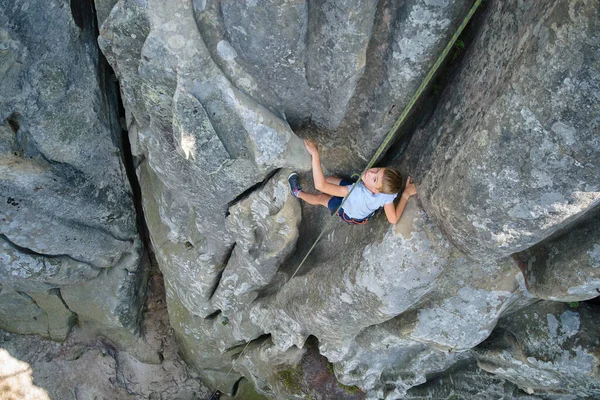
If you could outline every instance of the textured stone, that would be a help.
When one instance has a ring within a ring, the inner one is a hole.
[[[20,293],[7,286],[2,286],[0,293],[0,328],[16,333],[23,334],[35,334],[48,336],[48,321],[47,316],[31,297],[22,292]]]
[[[363,226],[361,239],[359,227],[346,225],[340,221],[308,262],[306,267],[309,272],[286,283],[275,295],[258,301],[251,312],[252,320],[273,336],[273,342],[283,350],[294,345],[301,348],[308,335],[315,335],[319,340],[321,353],[333,362],[338,361],[347,349],[349,342],[364,328],[390,319],[406,310],[422,296],[434,287],[437,277],[445,267],[451,250],[438,229],[428,220],[426,215],[415,207],[412,213],[404,216],[406,233],[395,233],[391,227],[382,233],[382,242],[375,241],[366,247],[344,244],[351,229],[355,230],[353,239],[364,240],[369,227]],[[346,248],[344,252],[331,252],[327,257],[323,253],[323,248]]]
[[[253,191],[249,197],[230,207],[226,223],[229,231],[235,242],[234,247],[212,299],[214,306],[225,313],[237,310],[252,302],[257,295],[257,291],[271,282],[281,264],[291,253],[295,247],[298,236],[298,226],[301,219],[301,210],[298,201],[291,195],[287,178],[290,171],[283,170],[278,173],[266,183],[264,188]]]
[[[460,73],[443,95],[439,107],[428,126],[415,134],[408,150],[412,157],[420,197],[430,215],[457,246],[480,259],[504,257],[532,246],[559,230],[570,227],[574,221],[600,204],[599,163],[600,142],[595,117],[600,110],[600,102],[597,95],[600,82],[598,2],[531,1],[490,2],[481,22],[481,28],[465,57]]]
[[[72,285],[61,288],[61,294],[69,309],[78,314],[80,321],[92,320],[99,323],[108,328],[123,328],[135,330],[139,326],[145,295],[149,269],[148,260],[146,255],[141,256],[142,245],[140,240],[136,240],[137,247],[130,253],[123,254],[121,259],[114,267],[104,270],[94,279],[78,285]]]
[[[483,369],[510,381],[522,388],[529,388],[536,392],[547,393],[567,393],[576,395],[597,397],[600,392],[600,385],[597,332],[598,311],[595,306],[591,307],[583,304],[572,310],[566,304],[547,301],[542,301],[533,306],[502,320],[493,336],[475,350],[479,366]]]
[[[534,301],[526,291],[522,274],[510,258],[499,262],[491,261],[484,263],[471,259],[449,244],[433,224],[426,229],[422,221],[428,218],[416,201],[410,200],[402,218],[393,230],[393,235],[413,238],[406,245],[399,248],[396,253],[379,252],[381,260],[407,253],[405,248],[410,248],[417,252],[416,258],[426,259],[418,255],[421,251],[431,257],[433,249],[444,249],[444,266],[432,287],[398,316],[380,324],[366,327],[352,340],[346,340],[345,353],[324,352],[335,365],[336,374],[342,383],[356,385],[367,391],[368,398],[402,398],[409,388],[424,383],[429,375],[438,373],[448,368],[454,363],[469,357],[468,351],[488,337],[503,313],[525,307]],[[381,265],[390,265],[397,274],[399,269],[392,262]],[[427,241],[414,232],[426,233]],[[378,286],[386,287],[378,280]],[[345,310],[349,314],[355,311]]]
[[[46,292],[23,292],[7,286],[2,286],[0,293],[0,328],[12,332],[26,335],[34,334],[57,341],[62,341],[66,339],[75,321],[74,315],[64,302],[58,289],[52,289]]]
[[[78,311],[80,319],[110,320],[116,326],[132,328],[138,320],[145,289],[143,268],[138,268],[143,247],[138,236],[131,191],[121,156],[121,131],[117,116],[117,95],[96,45],[92,1],[57,1],[0,1],[0,69],[3,73],[0,89],[3,97],[0,103],[0,189],[3,198],[0,202],[0,244],[3,250],[0,259],[0,278],[2,282],[39,300],[37,306],[47,311],[51,323],[50,334],[54,339],[63,338],[70,327],[70,314],[62,300]],[[2,312],[15,315],[19,313],[19,305],[6,303]],[[63,299],[43,294],[50,289],[62,289]],[[15,328],[16,331],[49,332],[47,323],[44,329]],[[128,285],[125,281],[134,284],[115,296],[115,291]],[[108,275],[120,281],[107,282]],[[77,293],[75,300],[70,298],[70,293]],[[26,309],[36,309],[29,303]],[[103,307],[110,302],[114,307]]]
[[[86,263],[80,263],[67,256],[49,256],[21,251],[8,241],[0,238],[2,253],[0,257],[0,280],[5,283],[24,291],[35,291],[84,282],[94,278],[100,273],[101,269],[97,269]]]
[[[67,337],[74,323],[75,316],[66,305],[58,289],[53,289],[48,292],[30,292],[29,295],[35,302],[38,305],[43,309],[47,316],[48,325],[47,329],[49,337],[53,340],[60,341],[64,341]]]
[[[600,216],[584,221],[564,235],[558,238],[546,241],[514,256],[519,262],[524,273],[528,289],[534,296],[548,300],[563,301],[572,301],[587,300],[600,295],[600,234]]]
[[[429,375],[443,371],[458,361],[469,358],[469,353],[454,353],[438,349],[426,343],[419,342],[411,338],[401,320],[395,319],[378,325],[372,326],[364,330],[354,339],[348,352],[342,361],[335,363],[335,372],[341,382],[347,385],[354,385],[364,388],[367,392],[367,399],[385,399],[403,398],[406,394],[408,389],[426,382]]]
[[[285,184],[286,168],[308,169],[308,157],[289,125],[319,142],[326,172],[356,170],[372,155],[473,1],[289,2],[119,0],[104,23],[98,42],[119,77],[150,236],[165,280],[170,319],[186,360],[214,387],[228,394],[243,375],[261,391],[280,398],[312,396],[326,398],[328,391],[313,390],[297,373],[300,354],[316,336],[319,353],[329,359],[341,384],[358,385],[369,399],[400,398],[428,380],[471,361],[469,353],[490,335],[501,316],[517,312],[535,301],[526,291],[524,278],[510,255],[544,239],[593,209],[597,201],[597,138],[592,134],[596,77],[586,73],[596,64],[594,2],[581,0],[572,10],[562,1],[489,2],[473,44],[465,57],[465,73],[449,87],[431,124],[416,134],[409,147],[409,165],[419,160],[419,192],[425,211],[412,199],[400,223],[393,228],[380,215],[364,226],[349,226],[336,219],[296,275],[296,269],[325,223],[327,210],[291,199]],[[510,383],[503,392],[502,379],[480,372],[490,387],[461,391],[465,397],[518,393]],[[284,364],[300,387],[286,387],[276,377]],[[540,213],[540,218],[524,219],[523,208]],[[555,176],[555,181],[545,179],[538,171]],[[549,59],[553,68],[539,69]],[[544,90],[559,93],[551,96],[541,94]]]

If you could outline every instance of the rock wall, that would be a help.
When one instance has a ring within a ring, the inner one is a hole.
[[[340,383],[358,386],[370,398],[399,398],[431,377],[463,362],[471,368],[478,355],[472,351],[492,333],[502,316],[530,306],[536,301],[530,272],[522,273],[523,257],[509,257],[538,243],[570,233],[576,221],[585,224],[598,203],[598,139],[591,116],[597,114],[597,1],[488,2],[454,81],[444,91],[432,119],[415,133],[404,156],[394,155],[418,180],[419,200],[411,200],[402,221],[393,228],[380,218],[361,228],[335,224],[294,279],[290,277],[325,221],[325,212],[295,201],[287,192],[285,179],[290,169],[304,170],[310,165],[296,134],[319,142],[326,171],[356,172],[379,144],[470,7],[471,2],[312,2],[156,1],[136,2],[119,0],[102,26],[99,44],[119,77],[151,236],[165,279],[171,320],[187,358],[212,385],[228,392],[241,373],[263,393],[280,398],[299,395],[275,378],[290,374],[310,336],[318,340],[318,351],[328,359]],[[584,277],[578,285],[595,285]],[[586,247],[593,256],[594,242]]]
[[[320,145],[325,172],[348,175],[360,171],[403,109],[472,4],[468,1],[329,1],[97,0],[100,48],[118,77],[127,129],[151,243],[164,278],[169,317],[184,358],[211,387],[231,394],[242,382],[252,382],[259,393],[276,398],[400,399],[409,396],[520,397],[600,396],[596,345],[589,333],[597,320],[597,304],[560,304],[594,298],[598,292],[599,139],[596,118],[600,114],[599,11],[598,0],[489,0],[473,22],[465,51],[448,67],[449,83],[437,96],[437,107],[407,143],[397,143],[386,157],[417,180],[418,198],[411,198],[401,220],[393,227],[380,215],[363,227],[334,222],[296,275],[295,271],[329,216],[325,209],[301,203],[288,192],[287,175],[298,169],[303,186],[310,191],[310,160],[300,140],[308,136]],[[63,339],[77,317],[105,329],[136,328],[145,284],[142,250],[120,152],[119,126],[93,38],[85,1],[43,8],[41,3],[1,1],[1,65],[8,78],[0,83],[9,100],[0,102],[2,163],[2,246],[0,328]],[[47,36],[39,28],[59,19]]]
[[[598,152],[600,148],[596,116],[599,110],[597,91],[600,81],[598,73],[598,1],[554,1],[546,2],[528,1],[522,3],[514,2],[492,3],[479,35],[471,47],[457,79],[443,94],[439,110],[427,128],[417,132],[407,152],[413,156],[412,168],[419,182],[420,197],[430,215],[456,245],[472,256],[481,259],[505,257],[535,245],[555,233],[570,229],[600,204]]]
[[[2,71],[0,111],[0,213],[1,221],[0,244],[2,251],[0,258],[0,328],[19,333],[35,333],[63,341],[75,321],[96,325],[102,329],[133,330],[139,325],[141,308],[144,300],[146,273],[142,259],[143,248],[137,229],[132,194],[121,157],[121,128],[118,122],[116,88],[110,81],[96,44],[93,16],[85,6],[92,6],[91,2],[59,2],[50,4],[40,1],[0,1],[0,67]]]

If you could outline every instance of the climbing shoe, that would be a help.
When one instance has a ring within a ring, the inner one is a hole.
[[[302,189],[299,180],[298,174],[294,171],[293,173],[289,175],[288,180],[290,187],[291,192],[294,197],[298,197],[299,194]]]

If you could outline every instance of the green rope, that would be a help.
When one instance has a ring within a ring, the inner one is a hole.
[[[392,141],[397,131],[404,121],[416,102],[430,82],[433,77],[437,72],[440,66],[451,50],[454,44],[477,9],[480,5],[482,0],[476,0],[468,13],[446,46],[413,96],[393,126],[389,131],[387,135],[357,180],[356,184],[360,183],[365,172],[371,168],[379,158],[383,152]],[[289,280],[294,278],[304,263],[331,223],[338,212],[357,185],[354,186],[330,218],[325,226]]]

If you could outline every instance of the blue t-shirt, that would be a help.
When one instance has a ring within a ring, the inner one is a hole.
[[[366,218],[375,211],[386,204],[391,203],[396,198],[397,194],[388,194],[380,193],[374,194],[364,186],[363,182],[361,181],[348,197],[343,205],[343,209],[345,214],[354,219],[359,220]],[[356,184],[348,186],[349,193]]]

